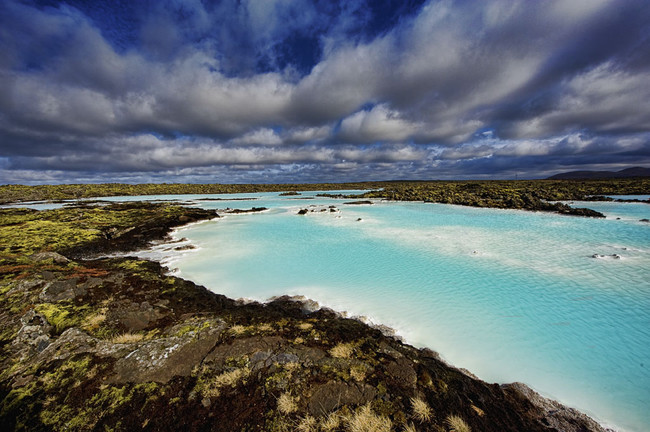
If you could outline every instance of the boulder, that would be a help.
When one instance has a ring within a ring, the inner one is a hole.
[[[225,326],[222,322],[197,334],[186,334],[182,336],[174,336],[140,343],[127,355],[117,361],[114,368],[114,375],[108,379],[110,383],[121,383],[132,382],[141,383],[151,381],[166,383],[176,376],[189,376],[194,368],[199,365],[214,348],[218,341]]]
[[[77,285],[77,277],[65,280],[55,280],[47,284],[43,289],[39,296],[42,301],[49,302],[56,302],[64,300],[70,300],[85,295],[87,291],[84,285]]]
[[[54,252],[40,252],[30,256],[30,259],[37,262],[51,260],[55,263],[60,264],[64,264],[69,262],[68,258],[58,253]]]
[[[21,317],[20,321],[22,326],[13,341],[13,345],[19,352],[20,357],[24,358],[43,351],[50,343],[50,332],[53,328],[48,322],[45,316],[31,309]]]
[[[139,304],[137,303],[127,303],[122,307],[113,311],[112,312],[110,318],[117,321],[130,332],[143,330],[155,322],[167,315],[167,311],[161,311],[160,308],[155,308],[146,301]]]
[[[403,357],[389,363],[386,367],[386,374],[389,376],[390,380],[394,385],[407,388],[415,388],[417,381],[417,375],[412,365],[411,361],[404,357]]]

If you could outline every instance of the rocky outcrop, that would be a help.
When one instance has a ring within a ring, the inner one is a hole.
[[[360,200],[358,201],[344,202],[345,205],[372,205],[373,203],[372,201],[368,200]]]
[[[532,417],[536,419],[540,424],[548,425],[549,427],[559,431],[568,432],[581,432],[587,430],[603,430],[613,432],[613,429],[604,429],[597,423],[589,417],[575,409],[563,405],[556,401],[543,397],[526,385],[518,382],[516,383],[502,385],[503,389],[514,397],[522,399],[523,401],[530,402],[535,409],[529,411]]]
[[[250,209],[227,209],[222,212],[225,213],[236,214],[249,213],[261,212],[267,210],[269,210],[265,207],[253,207]]]
[[[302,297],[278,297],[267,303],[235,301],[169,274],[157,263],[130,258],[64,259],[53,256],[36,259],[31,258],[3,265],[0,322],[0,430],[47,431],[51,430],[260,431],[317,430],[347,431],[363,414],[397,431],[416,423],[418,431],[448,431],[447,417],[456,415],[474,431],[602,431],[599,425],[579,412],[542,398],[523,385],[501,386],[487,383],[444,363],[434,351],[417,349],[390,336],[390,332],[347,318]],[[142,235],[136,242],[101,243],[118,248],[153,240],[161,232],[137,227],[122,236]]]
[[[356,406],[363,405],[373,400],[377,395],[377,389],[367,384],[338,382],[332,381],[325,384],[315,386],[308,403],[308,412],[314,416],[323,416],[328,414],[343,406],[350,405]]]

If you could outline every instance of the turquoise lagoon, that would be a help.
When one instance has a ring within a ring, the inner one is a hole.
[[[269,207],[264,213],[233,215],[185,227],[173,234],[199,247],[183,254],[163,255],[164,244],[149,253],[186,278],[231,297],[263,300],[282,294],[303,295],[341,312],[390,326],[409,343],[432,348],[453,365],[466,368],[488,382],[524,382],[543,394],[575,407],[620,430],[639,431],[650,430],[650,232],[650,224],[638,220],[650,217],[650,205],[638,203],[573,203],[606,213],[607,219],[593,219],[511,210],[483,209],[439,204],[384,202],[363,206],[344,205],[345,200],[319,198],[303,200],[266,193],[219,197],[256,197],[255,201],[193,201],[206,208]],[[298,217],[297,210],[311,206],[316,212]],[[182,196],[187,202],[200,196]],[[329,206],[334,204],[339,211],[329,212]]]

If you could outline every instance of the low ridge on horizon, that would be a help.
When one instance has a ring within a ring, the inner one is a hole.
[[[556,174],[546,179],[553,180],[588,179],[620,178],[646,177],[650,177],[650,168],[636,166],[616,171],[592,171],[588,170],[570,171]]]

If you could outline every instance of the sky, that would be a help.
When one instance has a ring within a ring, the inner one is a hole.
[[[646,0],[429,0],[219,0],[114,0],[106,1],[0,0],[0,184],[81,183],[115,182],[266,183],[304,183],[404,179],[494,179],[539,178],[570,170],[616,170],[632,166],[650,166],[650,3]]]

